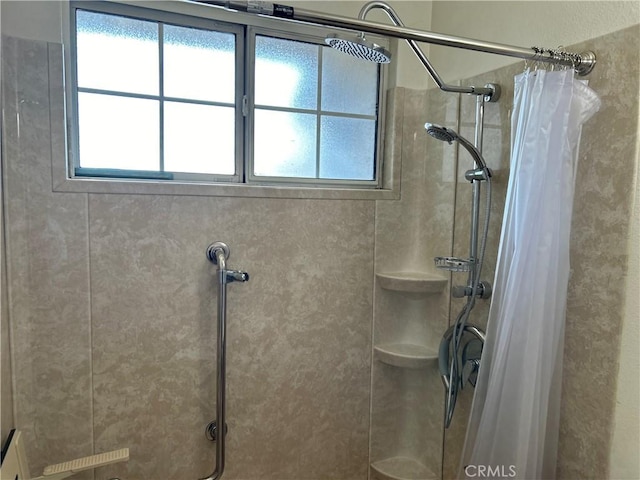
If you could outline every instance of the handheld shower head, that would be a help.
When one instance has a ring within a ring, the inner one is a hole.
[[[391,53],[383,47],[374,43],[369,42],[365,39],[364,34],[352,37],[341,36],[336,34],[330,34],[325,39],[325,43],[331,47],[342,52],[357,58],[374,62],[379,64],[390,63],[391,59]]]
[[[445,141],[451,144],[455,140],[459,142],[471,155],[478,166],[482,171],[486,171],[490,177],[490,171],[480,153],[476,147],[463,137],[457,134],[454,130],[435,124],[429,123],[425,123],[425,128],[428,134],[441,141]]]
[[[450,144],[459,137],[456,132],[445,127],[438,125],[430,123],[425,123],[425,128],[428,134],[440,141],[445,141]]]

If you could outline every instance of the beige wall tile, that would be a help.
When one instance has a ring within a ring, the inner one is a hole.
[[[212,240],[227,241],[231,249],[229,267],[246,269],[252,277],[248,283],[228,285],[228,376],[228,441],[227,478],[365,478],[367,465],[372,285],[373,203],[365,202],[92,195],[90,204],[91,256],[96,445],[105,449],[128,443],[133,457],[127,466],[106,468],[104,478],[115,475],[172,479],[201,476],[213,469],[214,445],[204,439],[204,426],[215,417],[216,271],[203,255]]]
[[[5,207],[8,289],[12,336],[13,372],[15,379],[14,403],[16,411],[16,427],[23,430],[33,473],[38,475],[44,466],[90,454],[92,450],[91,336],[89,320],[89,286],[86,218],[87,214],[87,196],[80,194],[54,195],[51,191],[51,160],[52,144],[50,132],[49,68],[62,72],[61,57],[49,64],[49,51],[46,43],[3,38],[3,71],[5,163]]]
[[[582,478],[605,478],[607,473],[615,403],[616,381],[624,301],[623,285],[628,263],[627,253],[634,164],[638,139],[638,93],[640,89],[640,62],[637,46],[640,42],[640,25],[585,42],[573,48],[580,50],[591,49],[599,53],[597,66],[590,78],[590,85],[602,98],[602,108],[583,128],[575,195],[571,245],[571,273],[568,296],[558,477],[563,479]]]

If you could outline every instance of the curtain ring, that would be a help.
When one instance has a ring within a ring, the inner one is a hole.
[[[559,58],[563,63],[559,64],[559,69],[562,70],[566,70],[568,65],[564,64],[568,58],[563,46],[559,45],[556,50],[558,54]]]
[[[540,56],[544,49],[534,46],[531,48],[534,50],[533,65],[533,72],[537,72],[540,62]]]
[[[572,63],[572,69],[577,73],[579,65],[580,65],[581,59],[580,55],[575,53],[570,55]]]
[[[555,71],[556,63],[555,61],[558,57],[558,51],[556,50],[551,49],[547,49],[547,54],[548,52],[551,61],[550,64],[550,69],[551,71]]]
[[[565,51],[565,49],[563,45],[559,45],[556,50],[558,57],[559,60],[563,62],[564,63],[559,64],[559,69],[566,70],[570,67],[569,66],[566,62],[571,62],[572,67],[574,63],[574,61],[571,55]]]

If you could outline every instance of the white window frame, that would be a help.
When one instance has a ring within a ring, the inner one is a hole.
[[[54,165],[54,191],[122,193],[147,193],[224,196],[315,198],[393,199],[399,197],[399,161],[389,157],[383,162],[385,128],[386,68],[382,69],[379,89],[376,146],[375,181],[336,180],[292,178],[256,177],[252,175],[252,160],[244,161],[252,135],[249,126],[242,126],[245,130],[244,139],[236,147],[237,161],[241,163],[247,178],[236,182],[231,182],[223,176],[190,175],[184,174],[170,181],[154,178],[87,177],[75,175],[77,160],[77,126],[75,69],[73,55],[65,55],[66,71],[66,92],[68,157],[64,179],[60,176],[61,168]],[[68,51],[75,36],[75,9],[95,11],[190,27],[217,30],[247,29],[246,36],[236,35],[237,41],[242,42],[243,38],[254,39],[256,33],[282,38],[320,43],[318,39],[324,36],[331,29],[293,23],[283,24],[282,20],[273,19],[234,12],[187,2],[135,2],[127,1],[101,2],[80,0],[69,2],[67,19],[69,23],[65,36],[65,43]],[[243,88],[236,88],[236,111],[243,108]],[[237,70],[236,82],[248,82],[243,77],[245,69],[244,65]],[[236,121],[247,122],[246,117],[236,113]],[[388,45],[384,38],[376,38],[376,42]],[[178,17],[189,18],[189,22],[175,21]],[[253,55],[247,55],[245,61],[253,60]],[[155,12],[147,17],[146,12]]]

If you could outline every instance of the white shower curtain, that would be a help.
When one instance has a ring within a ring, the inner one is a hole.
[[[525,71],[515,78],[514,100],[511,130],[511,168],[485,345],[458,478],[509,478],[539,480],[555,478],[566,299],[569,270],[569,242],[578,146],[582,124],[600,108],[600,99],[585,83],[574,79],[572,71]]]

